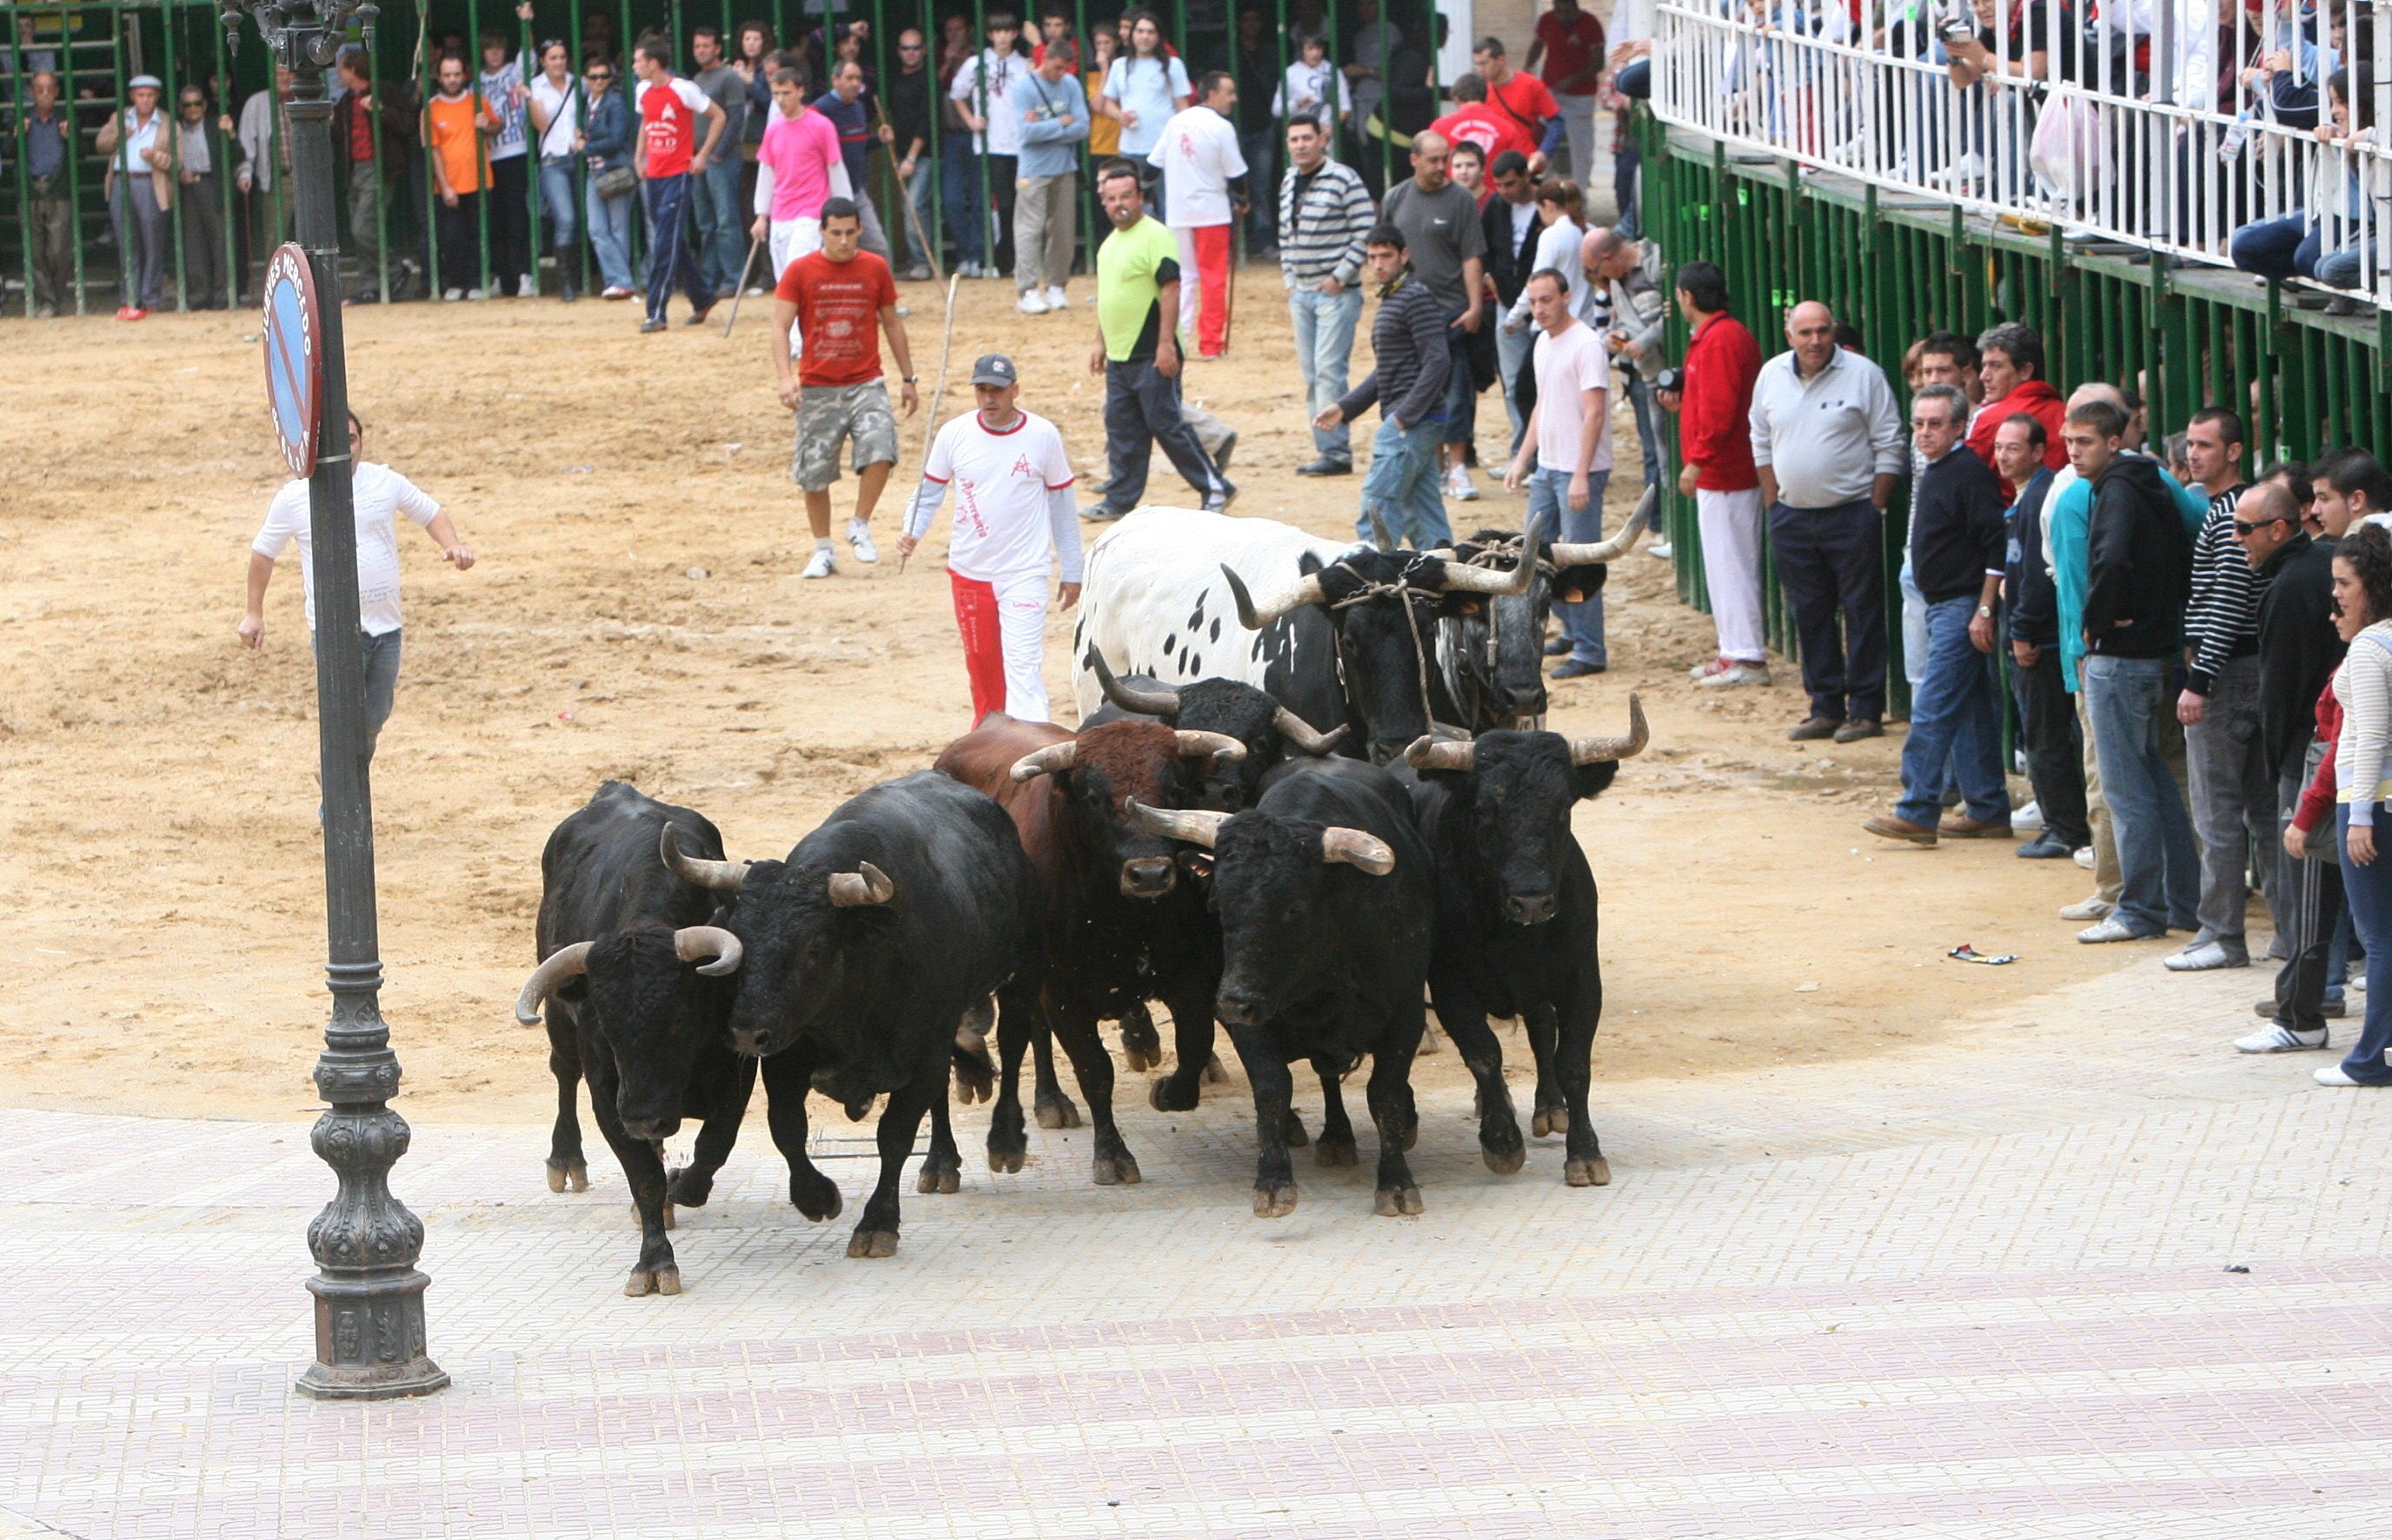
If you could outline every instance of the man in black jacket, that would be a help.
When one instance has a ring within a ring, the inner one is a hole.
[[[1447,382],[1450,368],[1466,366],[1450,351],[1445,306],[1411,272],[1405,235],[1392,224],[1381,224],[1365,238],[1366,264],[1379,301],[1372,333],[1376,366],[1372,373],[1317,418],[1314,426],[1325,431],[1354,419],[1377,402],[1383,412],[1362,490],[1363,511],[1356,523],[1358,537],[1372,538],[1373,510],[1399,542],[1408,537],[1416,550],[1451,545],[1451,532],[1443,510],[1437,472],[1438,446],[1446,423]]]
[[[2013,663],[2012,679],[2019,707],[2029,776],[2044,822],[2043,833],[2015,852],[2025,859],[2064,859],[2091,844],[2079,727],[2061,673],[2056,591],[2043,540],[2042,511],[2056,472],[2043,463],[2048,435],[2040,420],[2024,412],[2010,415],[1997,426],[1994,439],[1995,469],[2019,489],[2008,512],[2003,616]]]
[[[1480,210],[1487,252],[1487,273],[1497,291],[1496,317],[1509,317],[1530,275],[1542,229],[1538,218],[1534,184],[1525,157],[1514,149],[1497,154],[1488,171],[1494,192]],[[1499,381],[1512,429],[1510,454],[1516,456],[1535,398],[1533,371],[1528,366],[1538,328],[1524,317],[1515,331],[1506,320],[1496,326]]]
[[[2163,721],[2174,718],[2173,675],[2183,641],[2182,619],[2190,590],[2192,543],[2155,460],[2123,452],[2127,413],[2112,402],[2091,399],[2070,408],[2062,432],[2072,465],[2093,487],[2082,626],[2088,654],[2079,670],[2120,861],[2121,895],[2113,912],[2077,936],[2088,943],[2152,938],[2196,927],[2200,876],[2198,846],[2184,799],[2162,753]]]
[[[1910,566],[1926,602],[1930,646],[1926,669],[1915,692],[1902,761],[1904,796],[1893,813],[1865,820],[1864,829],[1883,837],[1932,847],[1940,837],[2008,837],[2010,808],[2002,770],[1996,688],[1988,658],[1995,642],[1995,603],[2003,579],[2006,535],[2000,478],[1962,442],[1970,417],[1967,396],[1954,385],[1930,385],[1918,392],[1911,406],[1914,440],[1926,467],[1914,496],[1910,524]],[[1962,810],[1938,823],[1947,765],[1965,799]]]
[[[2233,533],[2264,586],[2257,616],[2261,750],[2276,774],[2280,827],[2286,830],[2316,760],[2311,756],[2315,704],[2346,650],[2333,624],[2332,562],[2335,541],[2311,537],[2300,527],[2296,499],[2281,481],[2270,478],[2246,490],[2235,511]],[[2323,1010],[2330,950],[2343,903],[2339,868],[2329,845],[2312,856],[2299,837],[2285,845],[2281,921],[2289,955],[2277,975],[2271,1021],[2234,1045],[2246,1054],[2324,1048],[2329,1035]],[[2332,744],[2317,746],[2331,755]]]

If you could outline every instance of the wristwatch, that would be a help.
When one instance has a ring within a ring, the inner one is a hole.
[[[1975,609],[1977,616],[1982,618],[1991,618],[1995,613],[1990,605],[1981,604]]]
[[[917,377],[912,376],[901,377],[901,383],[912,384],[917,382]]]

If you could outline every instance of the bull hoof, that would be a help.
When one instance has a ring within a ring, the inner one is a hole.
[[[1003,1149],[992,1145],[988,1151],[987,1159],[991,1172],[1003,1173],[1018,1172],[1022,1170],[1026,1152],[1020,1148]]]
[[[826,1177],[817,1173],[810,1180],[793,1177],[791,1187],[791,1202],[805,1218],[818,1223],[836,1218],[841,1210],[842,1201],[838,1185]]]
[[[1152,1109],[1166,1112],[1191,1110],[1199,1105],[1198,1088],[1193,1084],[1180,1084],[1180,1077],[1174,1075],[1155,1081],[1150,1085],[1149,1099]]]
[[[1303,1148],[1309,1143],[1309,1135],[1299,1114],[1292,1108],[1286,1119],[1282,1133],[1283,1143],[1291,1148]]]
[[[667,1230],[677,1228],[672,1198],[669,1197],[662,1210],[662,1227]],[[630,1211],[635,1226],[644,1226],[644,1221],[635,1201],[630,1207]]]
[[[586,1163],[577,1161],[568,1163],[566,1172],[570,1192],[578,1193],[589,1191],[590,1184]]]
[[[1162,1051],[1159,1034],[1146,1007],[1140,1004],[1134,1007],[1119,1020],[1119,1034],[1123,1050],[1130,1068],[1135,1069],[1160,1067]]]
[[[1082,1122],[1078,1108],[1069,1096],[1058,1091],[1051,1095],[1041,1094],[1036,1100],[1035,1114],[1038,1124],[1042,1129],[1056,1130],[1080,1127]]]
[[[1316,1161],[1324,1168],[1351,1167],[1357,1164],[1357,1151],[1355,1143],[1350,1135],[1338,1135],[1324,1132],[1315,1146]]]
[[[669,1204],[696,1208],[704,1206],[709,1198],[712,1180],[710,1176],[697,1174],[692,1168],[683,1168],[670,1175],[668,1186]]]
[[[564,1193],[566,1187],[566,1172],[564,1167],[554,1162],[546,1162],[545,1172],[548,1188],[552,1193]]]
[[[1569,1116],[1566,1106],[1539,1107],[1532,1116],[1531,1130],[1535,1136],[1541,1137],[1551,1134],[1566,1134],[1569,1126]]]
[[[1125,1068],[1131,1071],[1144,1071],[1162,1068],[1162,1059],[1159,1053],[1150,1054],[1124,1042],[1123,1052]]]
[[[846,1253],[850,1259],[880,1259],[893,1256],[898,1249],[898,1234],[892,1231],[870,1231],[859,1229],[852,1235]]]
[[[1566,1183],[1572,1186],[1598,1186],[1609,1184],[1611,1177],[1607,1162],[1603,1157],[1597,1156],[1587,1159],[1570,1158],[1566,1160],[1565,1170]]]
[[[990,1067],[979,1062],[958,1057],[953,1061],[953,1078],[957,1100],[966,1105],[992,1101],[994,1094],[994,1074]]]
[[[677,1297],[681,1292],[681,1282],[677,1266],[667,1266],[653,1270],[634,1269],[628,1277],[623,1291],[627,1297],[639,1298],[652,1293]]]
[[[1397,1189],[1381,1188],[1375,1194],[1374,1213],[1381,1217],[1402,1217],[1421,1214],[1424,1210],[1423,1197],[1415,1185]]]
[[[1142,1183],[1142,1173],[1134,1157],[1124,1149],[1111,1157],[1097,1157],[1093,1162],[1092,1171],[1094,1183],[1098,1185],[1138,1184]]]
[[[1431,1055],[1441,1052],[1440,1035],[1434,1027],[1424,1027],[1416,1053],[1416,1056]]]
[[[1205,1083],[1222,1084],[1229,1082],[1229,1076],[1216,1053],[1209,1056],[1202,1073]]]
[[[1497,1175],[1511,1175],[1522,1171],[1525,1161],[1525,1150],[1514,1144],[1511,1148],[1502,1149],[1490,1145],[1482,1145],[1482,1155],[1488,1169]]]
[[[954,1194],[959,1190],[959,1172],[953,1169],[934,1168],[926,1164],[917,1176],[916,1191],[922,1194]]]
[[[1294,1211],[1297,1204],[1298,1189],[1293,1182],[1280,1185],[1257,1184],[1254,1191],[1253,1209],[1255,1217],[1269,1219],[1285,1217]]]

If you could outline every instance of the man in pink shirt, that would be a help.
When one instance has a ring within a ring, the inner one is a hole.
[[[759,148],[753,238],[768,240],[774,282],[792,261],[822,248],[820,211],[834,190],[833,173],[843,171],[837,128],[827,117],[805,105],[796,71],[785,69],[774,71],[772,87],[774,110]]]

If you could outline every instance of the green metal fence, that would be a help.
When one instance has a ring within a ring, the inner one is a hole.
[[[1667,128],[1639,110],[1644,230],[1671,263],[1709,259],[1725,273],[1735,310],[1771,353],[1782,348],[1782,313],[1799,300],[1822,300],[1862,332],[1866,350],[1906,399],[1899,366],[1907,345],[1939,329],[1973,335],[1997,321],[2025,321],[2044,335],[2051,380],[2062,389],[2098,379],[2138,389],[2148,402],[2152,446],[2211,403],[2234,408],[2251,423],[2246,474],[2264,462],[2349,445],[2392,449],[2392,313],[2336,317],[2294,306],[2286,291],[2235,271],[2166,265],[2144,253],[2104,254],[2070,249],[2058,229],[2012,221],[1992,222],[1927,200],[1886,197],[1859,182],[1802,173],[1785,160],[1731,153],[1725,143]],[[1709,609],[1693,501],[1670,494],[1668,518],[1681,599]],[[1896,584],[1907,513],[1899,504],[1888,516],[1887,563],[1892,705],[1906,711]],[[1792,656],[1795,638],[1773,572],[1764,568],[1764,600],[1772,646]],[[1672,319],[1668,354],[1681,358],[1687,340],[1684,321]]]

